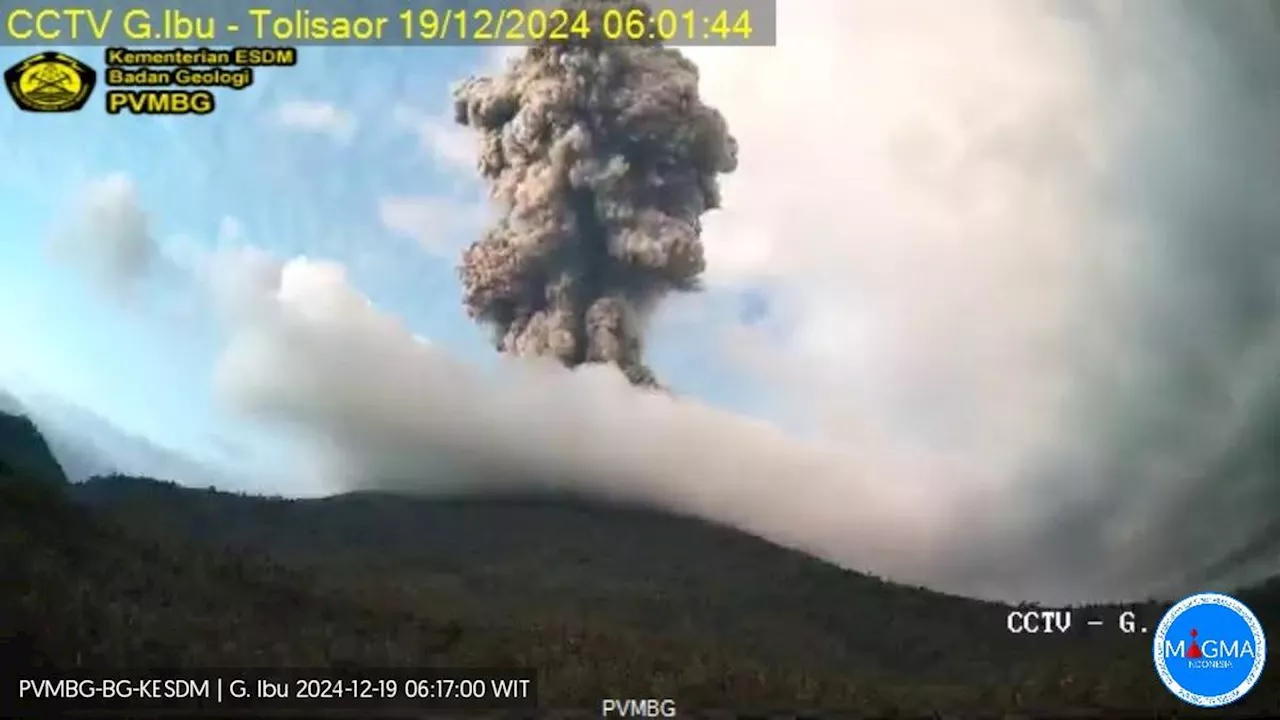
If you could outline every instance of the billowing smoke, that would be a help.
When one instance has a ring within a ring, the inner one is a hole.
[[[694,288],[705,266],[700,217],[721,203],[716,174],[732,172],[737,166],[737,147],[720,113],[699,101],[697,67],[679,52],[652,42],[619,43],[603,41],[598,31],[605,8],[629,10],[643,4],[610,0],[571,0],[564,5],[571,13],[588,12],[597,31],[585,39],[536,45],[511,62],[503,75],[468,79],[455,92],[455,120],[482,133],[479,167],[503,213],[495,225],[466,251],[460,268],[469,315],[495,328],[497,348],[510,354],[549,356],[570,367],[592,362],[615,364],[636,386],[657,384],[642,356],[645,319],[655,302],[667,293]]]

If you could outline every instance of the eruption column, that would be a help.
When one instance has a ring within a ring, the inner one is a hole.
[[[585,363],[614,363],[635,385],[656,386],[656,380],[643,360],[643,330],[648,312],[667,292],[695,290],[705,265],[699,216],[721,203],[716,175],[737,169],[737,145],[720,113],[699,100],[697,67],[676,50],[651,42],[605,41],[600,32],[603,12],[644,8],[643,3],[614,0],[568,0],[561,5],[572,14],[587,11],[593,28],[589,37],[535,44],[497,76],[468,79],[454,91],[455,120],[481,133],[480,170],[502,212],[495,224],[464,253],[460,272],[469,316],[494,328],[497,349],[510,354],[552,356],[569,368]]]

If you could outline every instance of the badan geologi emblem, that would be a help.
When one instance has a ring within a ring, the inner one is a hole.
[[[78,111],[84,107],[91,95],[96,83],[96,72],[76,59],[61,53],[49,51],[30,56],[5,71],[4,80],[9,93],[16,105],[23,111],[53,113]]]

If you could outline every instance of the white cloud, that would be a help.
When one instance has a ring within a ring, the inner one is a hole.
[[[1268,129],[1280,121],[1264,84],[1248,87],[1249,64],[1258,78],[1277,69],[1262,6],[1113,5],[1097,3],[814,0],[780,7],[778,48],[690,50],[700,67],[704,97],[724,111],[741,145],[742,167],[724,183],[725,208],[705,223],[710,282],[730,286],[764,279],[781,288],[791,339],[783,346],[738,334],[729,357],[759,369],[798,419],[867,459],[865,470],[880,476],[875,458],[889,455],[976,497],[988,494],[1004,509],[990,519],[1013,534],[1043,532],[1036,541],[1009,542],[953,568],[972,587],[1010,588],[1017,576],[1046,593],[1108,594],[1193,565],[1240,542],[1234,531],[1188,546],[1166,522],[1226,443],[1218,430],[1254,410],[1231,389],[1231,378],[1260,371],[1242,365],[1241,347],[1268,344],[1256,314],[1275,319],[1276,302],[1257,295],[1268,284],[1280,207],[1260,189],[1280,184],[1280,151]],[[1249,506],[1275,502],[1276,482],[1247,484],[1242,477],[1238,504],[1229,508],[1251,531],[1270,516]]]
[[[474,202],[468,202],[447,198],[427,196],[389,196],[379,199],[378,214],[381,222],[388,230],[415,240],[428,252],[453,259],[458,250],[477,236],[487,216],[486,208]]]
[[[152,233],[149,217],[142,207],[137,187],[130,177],[122,173],[116,173],[88,182],[73,200],[73,210],[69,221],[54,230],[49,239],[49,248],[57,259],[76,266],[90,275],[96,284],[123,299],[133,292],[136,285],[147,277],[158,257],[158,248]]]
[[[275,109],[275,121],[283,126],[304,131],[328,135],[336,141],[344,142],[352,138],[357,128],[357,122],[353,115],[332,103],[300,100],[285,102]]]
[[[796,325],[783,367],[789,376],[821,380],[803,394],[805,416],[815,410],[829,414],[823,428],[843,435],[875,429],[892,437],[928,434],[927,424],[952,416],[935,439],[961,446],[945,462],[966,466],[970,454],[990,479],[1015,477],[1016,464],[1051,439],[1070,385],[1060,343],[1074,328],[1074,310],[1084,291],[1088,244],[1115,243],[1124,227],[1096,207],[1090,194],[1105,169],[1111,119],[1088,47],[1073,27],[1045,13],[1041,4],[981,2],[958,5],[827,1],[782,12],[780,48],[691,51],[701,66],[704,96],[725,112],[741,145],[741,170],[725,179],[725,209],[707,221],[709,279],[718,285],[766,279],[786,283]]]
[[[473,174],[476,170],[479,151],[478,138],[475,133],[444,116],[424,113],[407,106],[399,106],[393,112],[393,121],[415,134],[422,150],[435,160],[442,168],[460,173]]]
[[[331,480],[341,487],[372,484],[430,491],[485,488],[506,483],[557,485],[652,502],[738,524],[784,542],[795,542],[856,565],[924,579],[944,554],[935,532],[963,520],[963,510],[942,493],[924,494],[910,482],[884,493],[845,452],[795,442],[763,423],[719,412],[693,401],[638,393],[613,371],[596,367],[571,373],[551,364],[510,362],[489,373],[454,360],[378,310],[349,286],[341,265],[298,258],[279,267],[278,283],[266,294],[260,285],[238,297],[256,302],[256,311],[243,316],[219,365],[218,389],[240,411],[304,428],[321,451],[331,453]]]

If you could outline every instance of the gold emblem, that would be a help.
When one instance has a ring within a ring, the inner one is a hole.
[[[96,72],[76,59],[64,54],[50,51],[37,54],[20,61],[4,73],[5,84],[12,98],[20,109],[31,112],[58,113],[78,111],[85,106],[96,84]]]

